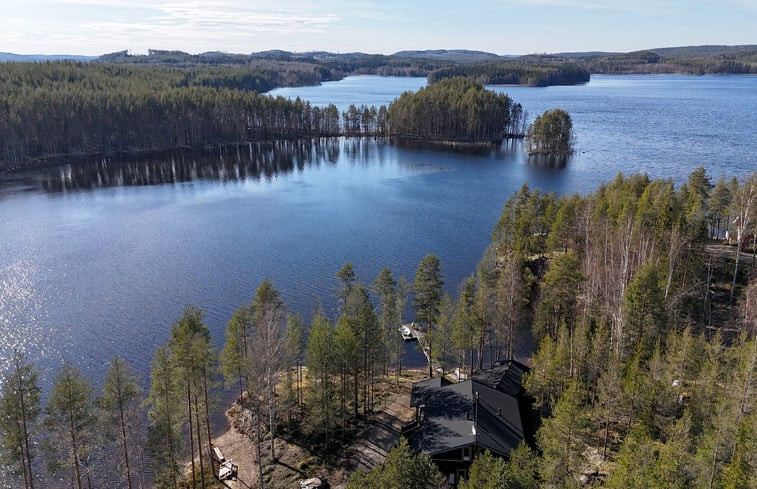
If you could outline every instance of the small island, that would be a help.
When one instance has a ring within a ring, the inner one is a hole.
[[[570,115],[565,111],[561,109],[553,109],[545,112],[536,118],[532,124],[530,125],[526,134],[526,144],[525,148],[529,155],[557,155],[561,156],[568,155],[573,153],[573,140],[572,123]]]

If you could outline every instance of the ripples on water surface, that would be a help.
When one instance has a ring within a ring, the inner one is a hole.
[[[757,77],[595,76],[586,86],[541,88],[501,87],[533,115],[558,106],[573,114],[579,152],[563,167],[527,162],[518,143],[479,155],[392,146],[378,141],[342,140],[272,146],[245,146],[197,154],[179,153],[138,161],[99,160],[16,177],[0,193],[0,370],[8,364],[12,348],[20,348],[43,367],[44,379],[67,358],[94,378],[101,378],[113,354],[124,355],[146,380],[155,347],[168,338],[170,326],[188,302],[203,307],[216,344],[220,346],[226,322],[236,307],[248,302],[263,277],[270,277],[290,308],[309,315],[319,303],[333,313],[336,270],[352,260],[362,281],[372,281],[384,265],[412,280],[418,262],[428,251],[440,255],[448,290],[455,294],[461,281],[474,270],[505,200],[523,184],[557,193],[590,191],[619,172],[645,171],[653,177],[670,177],[680,183],[696,166],[705,165],[711,175],[741,176],[756,169]],[[319,102],[386,104],[402,91],[423,86],[424,79],[355,77],[333,84],[275,91],[286,96],[298,95]]]

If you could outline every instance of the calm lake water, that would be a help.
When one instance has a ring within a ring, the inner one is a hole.
[[[619,172],[645,172],[654,177],[669,177],[680,183],[696,166],[705,166],[711,175],[743,176],[757,168],[757,76],[593,76],[589,85],[550,88],[494,87],[509,94],[533,116],[555,106],[568,110],[574,119],[578,152],[565,166],[557,168],[528,163],[519,143],[479,155],[399,147],[372,140],[334,140],[315,143],[233,148],[201,154],[176,154],[139,162],[104,161],[5,178],[0,194],[0,370],[5,368],[15,347],[43,368],[44,383],[67,358],[93,378],[101,379],[113,354],[121,354],[146,379],[156,346],[166,341],[171,326],[187,303],[203,308],[217,346],[222,344],[224,327],[236,307],[249,302],[262,278],[270,277],[289,307],[308,316],[320,304],[333,313],[337,283],[334,275],[346,261],[352,261],[361,280],[371,283],[384,265],[412,281],[418,261],[430,251],[440,256],[447,289],[454,294],[480,258],[505,200],[524,183],[541,190],[565,193],[590,191]],[[353,77],[316,87],[279,89],[274,94],[308,99],[317,104],[385,104],[404,91],[425,85],[424,78]]]

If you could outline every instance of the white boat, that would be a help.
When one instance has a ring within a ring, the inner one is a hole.
[[[398,328],[401,335],[404,341],[417,341],[418,339],[416,332],[412,328],[413,324],[408,325],[403,325]]]

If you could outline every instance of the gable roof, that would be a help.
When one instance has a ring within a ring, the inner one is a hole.
[[[409,436],[412,448],[432,455],[475,444],[492,452],[505,456],[526,438],[525,428],[528,415],[524,411],[528,405],[522,385],[522,376],[529,369],[515,360],[495,364],[492,368],[476,372],[470,380],[453,384],[445,380],[430,379],[414,384],[411,399],[411,406],[420,406],[423,410],[422,422]]]

